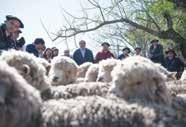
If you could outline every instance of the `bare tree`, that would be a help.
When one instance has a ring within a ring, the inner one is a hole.
[[[158,37],[162,39],[169,39],[175,42],[179,47],[185,59],[186,57],[186,39],[179,34],[173,27],[173,19],[169,13],[168,11],[164,12],[162,15],[166,22],[166,29],[162,29],[158,24],[158,23],[155,18],[153,18],[150,13],[148,13],[146,6],[153,3],[157,0],[136,0],[128,1],[128,4],[126,1],[122,0],[109,0],[110,4],[106,7],[101,5],[99,0],[88,0],[88,1],[91,6],[90,8],[82,8],[84,15],[81,17],[76,17],[67,12],[66,11],[66,15],[70,16],[73,22],[73,24],[69,24],[69,26],[66,26],[59,31],[57,35],[53,40],[55,40],[59,38],[63,38],[72,37],[79,34],[88,32],[96,30],[103,27],[104,26],[114,24],[123,23],[127,26],[131,26],[137,29],[139,29],[152,35]],[[145,13],[147,18],[143,19],[140,19],[140,21],[151,22],[152,26],[153,27],[149,27],[138,21],[136,18],[138,13]],[[95,10],[97,13],[96,17],[91,17],[88,13],[89,10]],[[130,12],[129,10],[130,7]]]

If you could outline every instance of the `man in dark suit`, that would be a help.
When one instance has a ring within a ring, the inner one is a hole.
[[[73,55],[73,59],[75,60],[78,65],[80,65],[84,63],[85,62],[94,62],[93,54],[91,50],[87,48],[86,47],[86,42],[83,40],[82,39],[79,43],[80,48],[75,51]]]

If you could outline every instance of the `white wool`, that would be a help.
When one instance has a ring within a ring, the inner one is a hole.
[[[84,78],[86,73],[88,69],[93,63],[89,62],[86,62],[82,64],[78,67],[77,77],[79,77]]]
[[[171,101],[170,93],[168,91],[165,85],[166,77],[159,69],[155,64],[146,58],[139,56],[132,56],[134,57],[129,57],[122,61],[122,63],[117,65],[112,72],[113,83],[111,88],[111,92],[112,92],[118,96],[122,97],[126,99],[130,99],[137,98],[142,100],[162,102],[165,103],[170,103]]]
[[[27,127],[36,126],[36,122],[39,115],[41,103],[42,103],[39,91],[37,90],[26,82],[24,78],[19,74],[15,68],[8,66],[7,63],[0,61],[0,111],[0,117],[1,115],[0,123],[0,127]]]
[[[185,69],[182,75],[180,80],[185,81],[186,81],[186,71]]]
[[[16,68],[18,71],[25,79],[29,84],[41,91],[43,91],[49,88],[50,87],[49,82],[46,76],[46,69],[44,67],[34,55],[29,53],[20,51],[11,50],[9,51],[4,51],[0,57],[0,60],[3,60],[7,62],[8,64],[9,65]]]
[[[49,72],[49,79],[52,85],[56,85],[54,86],[61,85],[65,85],[75,82],[77,78],[77,74],[78,66],[73,59],[70,58],[65,56],[58,56],[54,58],[51,62],[51,68]]]
[[[104,60],[103,59],[100,63],[99,61],[99,70],[98,74],[97,81],[106,82],[111,82],[112,80],[111,73],[113,69],[116,65],[120,63],[120,61],[115,59],[108,59]]]
[[[96,81],[98,74],[99,69],[99,65],[97,64],[92,64],[88,69],[85,76],[85,82],[92,82]]]

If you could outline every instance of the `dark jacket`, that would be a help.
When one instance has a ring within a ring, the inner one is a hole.
[[[165,68],[167,68],[168,71],[173,72],[177,72],[176,76],[178,80],[180,78],[184,70],[184,64],[183,60],[182,62],[180,58],[176,57],[172,58],[174,59],[169,59],[167,56],[165,59],[165,66],[164,64]]]
[[[35,47],[35,45],[33,44],[28,44],[26,47],[26,51],[33,54],[37,57],[39,57],[39,53]]]
[[[0,27],[0,50],[7,50],[13,48],[15,48],[14,42],[11,38],[6,36],[6,31],[5,33],[6,29],[6,25],[4,24],[3,23]]]
[[[124,56],[124,54],[122,54],[118,56],[118,59],[122,60],[123,59],[127,57],[130,57],[128,56]]]
[[[149,53],[151,55],[150,59],[154,62],[157,63],[161,63],[163,65],[164,64],[164,60],[163,47],[162,45],[158,44],[156,48],[153,48],[153,45],[150,46]]]
[[[80,49],[78,49],[74,52],[73,57],[73,58],[78,65],[80,65],[84,63],[85,62],[94,62],[93,54],[92,51],[86,48],[85,49],[85,54],[84,59],[81,53]]]

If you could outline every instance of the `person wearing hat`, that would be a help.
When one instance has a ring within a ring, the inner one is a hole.
[[[162,64],[163,65],[164,64],[164,60],[163,47],[160,43],[159,45],[159,40],[155,39],[151,41],[151,45],[149,49],[149,57],[153,62]]]
[[[141,51],[141,47],[136,47],[135,50],[135,55],[137,56],[138,55],[142,56]]]
[[[44,51],[46,47],[45,46],[45,41],[41,38],[36,38],[34,42],[35,43],[29,44],[26,46],[26,51],[33,54],[37,57],[42,57],[43,51]]]
[[[19,31],[20,28],[24,28],[24,26],[21,20],[14,16],[8,15],[7,14],[5,22],[0,26],[0,50],[7,50],[13,48],[15,48],[15,44],[13,44],[14,42],[12,38],[12,34],[13,34],[18,31]]]
[[[170,49],[165,52],[167,56],[166,55],[165,61],[165,65],[164,65],[167,70],[171,72],[177,72],[176,74],[176,78],[178,79],[180,78],[182,73],[183,73],[184,69],[184,62],[178,57],[177,56],[176,52],[172,49]]]
[[[110,44],[106,42],[104,42],[100,45],[102,46],[102,50],[97,53],[95,58],[95,62],[97,63],[101,61],[102,60],[110,58],[115,58],[113,52],[112,54],[109,50]]]
[[[131,52],[129,48],[127,47],[125,47],[125,49],[124,47],[122,51],[124,52],[120,55],[119,55],[118,59],[122,60],[123,59],[127,57],[129,57],[130,52]]]
[[[76,50],[73,54],[73,58],[78,65],[80,65],[86,62],[94,62],[94,59],[92,51],[90,49],[86,48],[86,42],[83,40],[82,39],[79,43],[79,46],[80,48]]]

